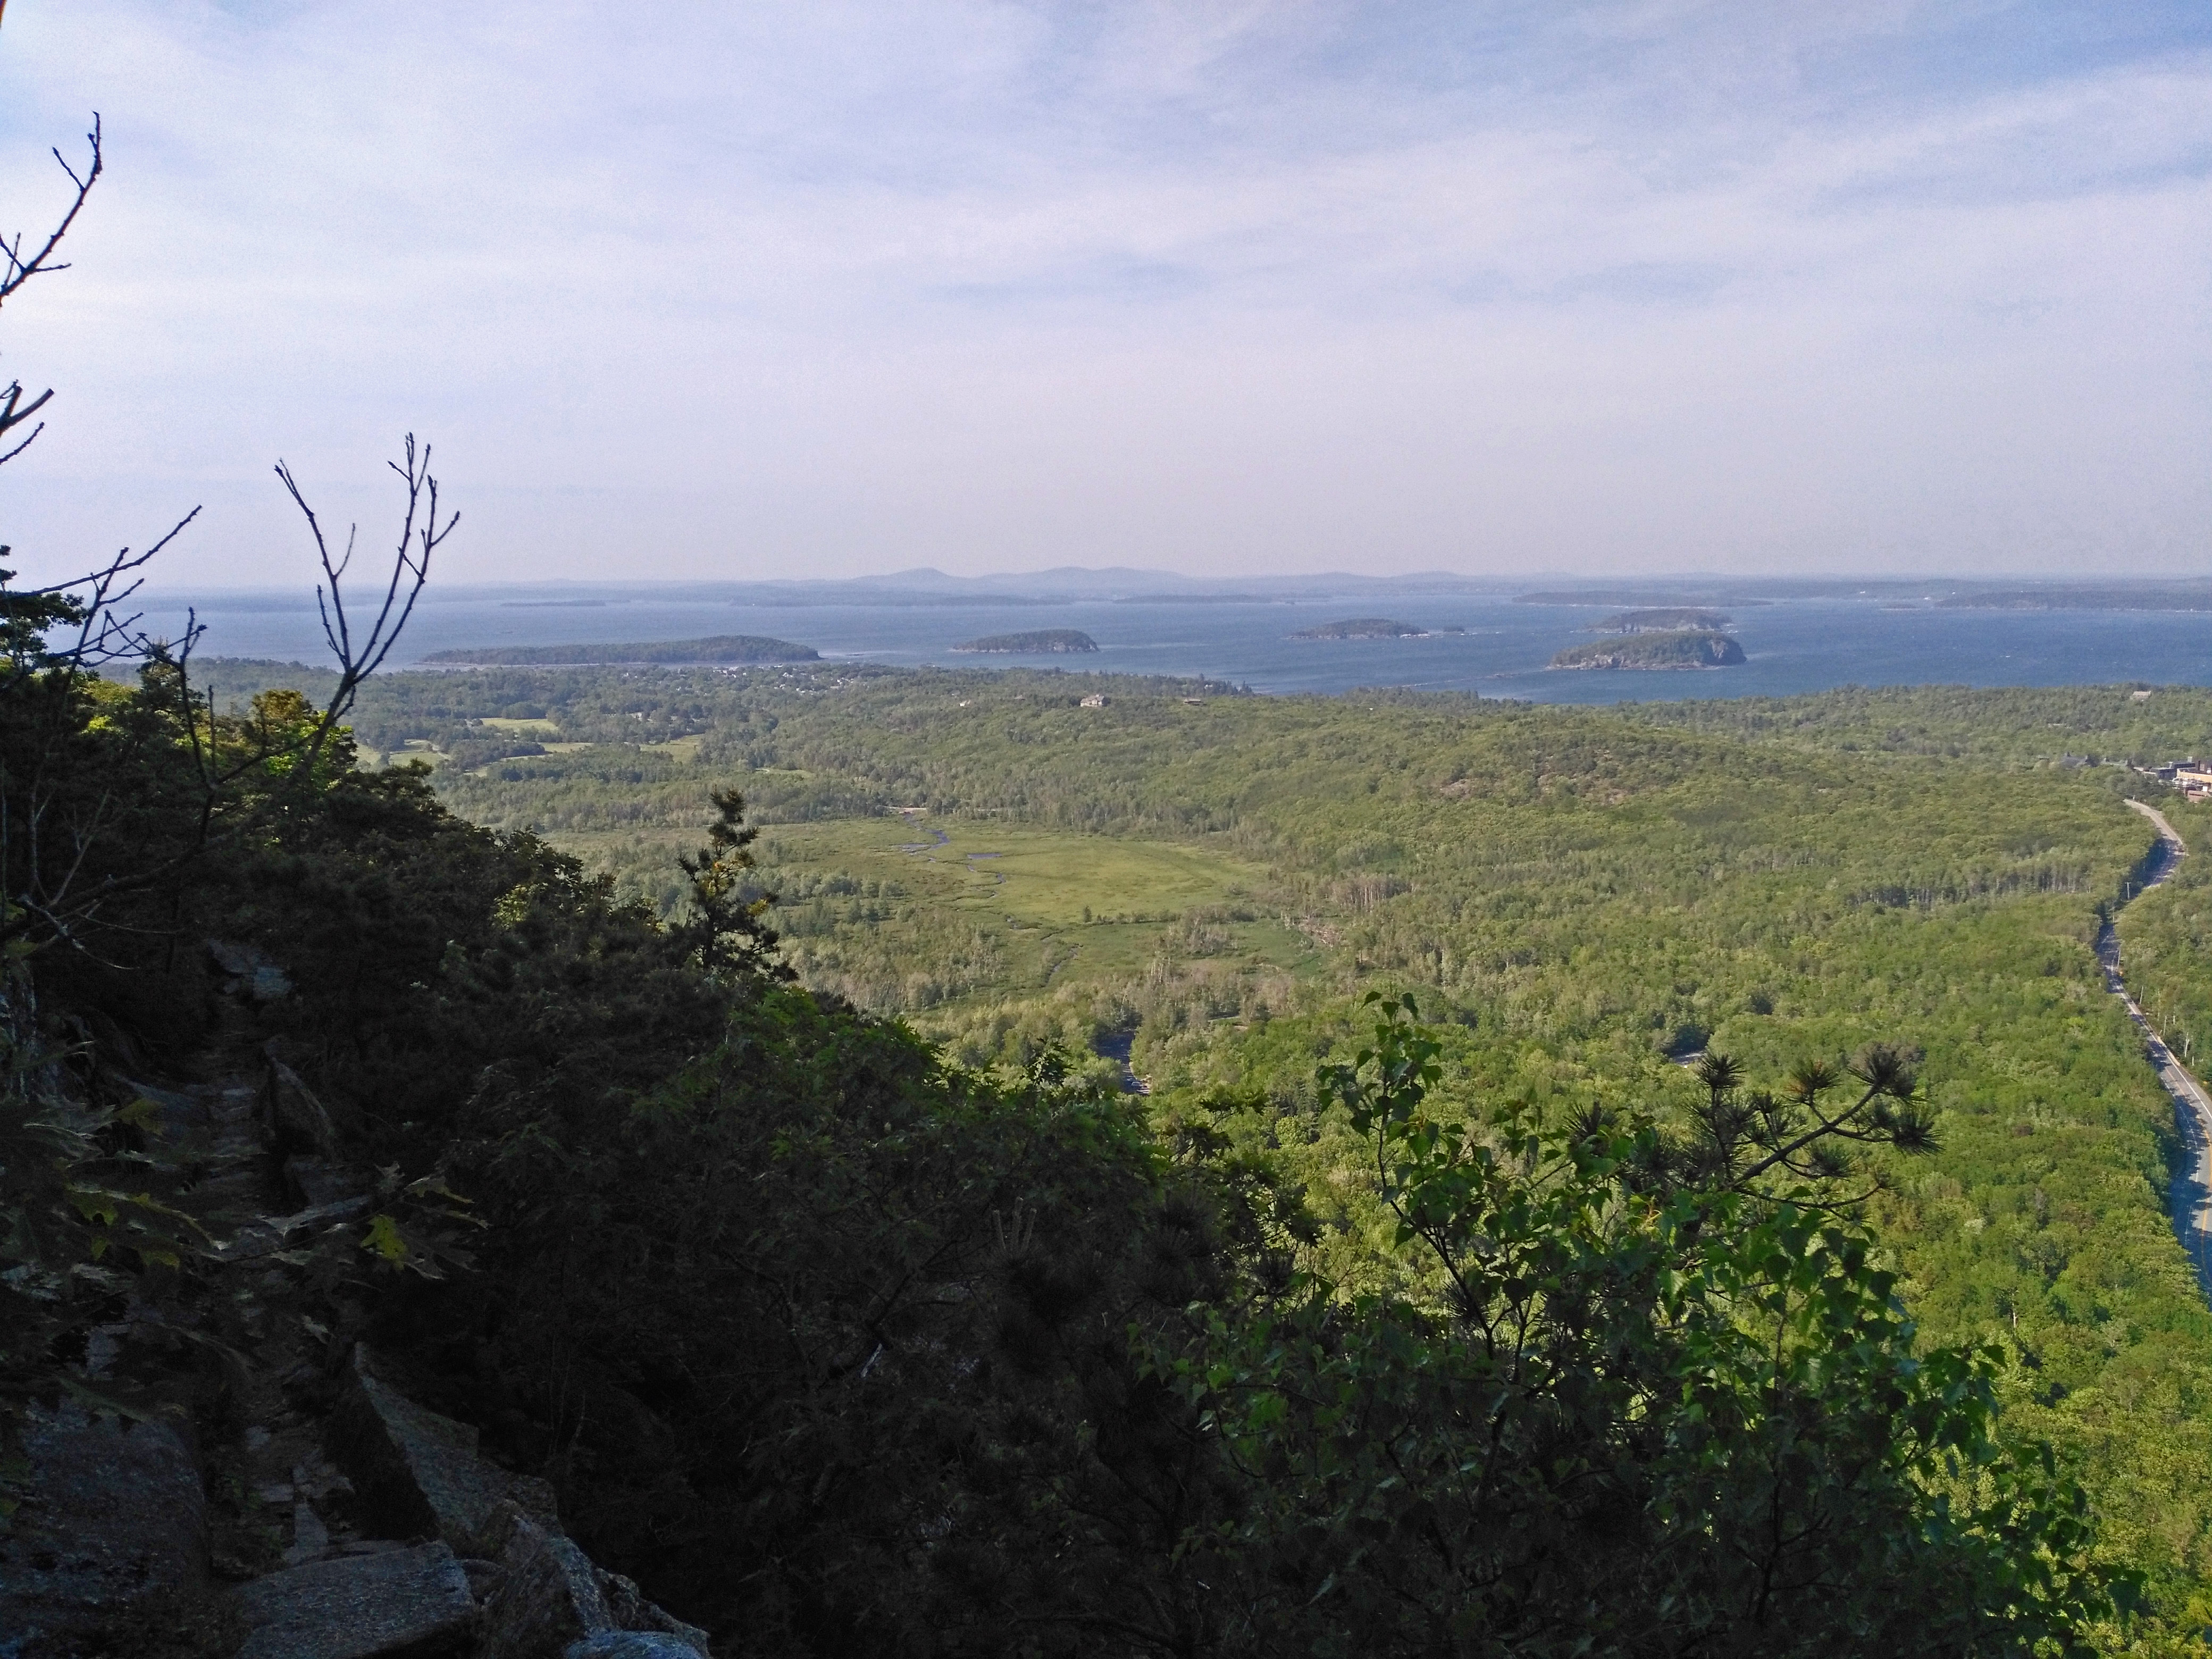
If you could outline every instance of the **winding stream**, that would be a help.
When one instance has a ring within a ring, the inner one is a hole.
[[[2175,1234],[2189,1255],[2203,1292],[2212,1300],[2212,1096],[2173,1054],[2124,983],[2115,920],[2118,909],[2137,895],[2167,880],[2187,850],[2185,842],[2160,812],[2142,802],[2130,799],[2127,805],[2149,819],[2158,831],[2159,843],[2100,928],[2096,946],[2109,989],[2118,997],[2145,1038],[2146,1054],[2175,1103],[2177,1130],[2185,1153],[2185,1168],[2175,1172],[2168,1194]]]

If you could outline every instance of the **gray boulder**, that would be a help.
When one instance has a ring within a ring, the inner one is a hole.
[[[305,1206],[313,1206],[342,1203],[350,1199],[364,1195],[371,1182],[361,1172],[347,1165],[322,1158],[295,1157],[286,1159],[283,1166],[286,1189]]]
[[[285,970],[261,951],[252,946],[212,939],[207,942],[208,955],[224,979],[223,989],[230,994],[241,996],[254,1003],[264,1003],[280,1000],[290,994],[293,983]]]
[[[615,1620],[600,1589],[598,1571],[580,1549],[568,1539],[509,1509],[507,1538],[500,1560],[505,1574],[486,1606],[478,1659],[563,1659],[572,1649],[586,1639],[615,1632]]]
[[[261,1259],[290,1247],[298,1235],[313,1235],[337,1224],[355,1220],[368,1212],[372,1204],[371,1196],[365,1194],[330,1203],[314,1206],[289,1216],[277,1218],[258,1217],[244,1224],[232,1239],[217,1247],[220,1258],[227,1262]]]
[[[264,1128],[270,1145],[282,1152],[303,1154],[325,1159],[335,1157],[338,1136],[327,1110],[296,1073],[271,1054],[267,1054],[269,1068],[262,1092]]]
[[[696,1659],[706,1651],[676,1637],[655,1632],[624,1631],[607,1632],[577,1641],[566,1650],[562,1659]]]
[[[633,1580],[597,1568],[571,1540],[510,1508],[506,1512],[507,1534],[496,1587],[487,1600],[479,1659],[710,1659],[707,1633],[677,1620],[643,1596]]]
[[[671,1655],[686,1651],[696,1659],[710,1659],[709,1639],[707,1632],[683,1622],[644,1596],[638,1584],[625,1576],[598,1570],[599,1584],[617,1631],[625,1634],[644,1634],[664,1637],[677,1645],[665,1650]]]
[[[207,1578],[204,1492],[191,1451],[178,1432],[160,1422],[127,1425],[66,1403],[55,1411],[27,1413],[21,1435],[29,1499],[0,1540],[0,1634],[61,1631],[86,1626],[149,1591],[196,1588]]]
[[[367,1351],[356,1349],[351,1379],[328,1428],[331,1455],[354,1484],[365,1528],[396,1538],[438,1536],[465,1557],[497,1559],[506,1528],[501,1506],[509,1504],[524,1515],[552,1523],[556,1511],[553,1492],[546,1482],[500,1469],[479,1456],[477,1430],[416,1405],[378,1377]]]
[[[460,1659],[473,1650],[477,1616],[466,1575],[447,1544],[434,1541],[410,1548],[319,1561],[263,1577],[242,1585],[233,1594],[250,1632],[235,1659]]]

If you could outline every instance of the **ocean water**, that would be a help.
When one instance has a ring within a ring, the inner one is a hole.
[[[1553,652],[1594,637],[1584,629],[1614,606],[1519,604],[1503,594],[1359,593],[1269,602],[1123,601],[774,604],[732,601],[706,592],[643,588],[618,598],[550,599],[525,589],[428,592],[387,665],[404,668],[435,652],[475,647],[673,640],[732,634],[763,635],[810,645],[828,659],[909,665],[1060,667],[1077,671],[1212,677],[1266,693],[1336,693],[1364,686],[1400,686],[1547,702],[1592,703],[1811,692],[1847,684],[2212,684],[2212,613],[1977,610],[1838,598],[1796,599],[1726,608],[1749,660],[1738,667],[1690,672],[1546,671]],[[311,595],[228,593],[198,598],[202,655],[327,661]],[[1079,628],[1099,643],[1096,655],[976,656],[951,649],[971,637],[1048,628]],[[1289,636],[1320,623],[1377,614],[1422,628],[1466,630],[1401,640],[1303,641]],[[179,632],[187,600],[164,597],[147,605],[148,625]]]

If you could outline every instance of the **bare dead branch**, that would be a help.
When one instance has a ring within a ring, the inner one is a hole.
[[[26,404],[22,404],[23,392],[20,381],[12,381],[0,394],[0,437],[33,416],[54,396],[51,387]],[[0,456],[1,465],[29,446],[43,428],[43,421],[31,434]]]
[[[27,934],[88,951],[88,934],[128,928],[111,917],[119,899],[158,885],[312,786],[362,683],[386,662],[427,582],[434,554],[458,524],[459,514],[442,513],[428,447],[408,434],[396,471],[408,495],[392,570],[364,631],[349,610],[344,588],[355,540],[337,556],[288,466],[279,462],[276,474],[308,521],[321,571],[317,606],[340,672],[337,690],[306,731],[240,727],[234,744],[210,696],[203,702],[191,678],[191,659],[204,630],[192,611],[179,638],[158,640],[143,627],[143,613],[125,609],[141,589],[144,568],[198,519],[197,507],[142,553],[125,548],[97,569],[58,583],[9,592],[0,570],[0,597],[9,631],[0,690],[34,698],[22,765],[0,791],[0,864],[11,890],[0,910],[0,939]],[[170,855],[132,861],[94,878],[95,848],[115,841],[137,803],[104,789],[88,799],[70,770],[70,750],[82,737],[83,698],[76,679],[132,660],[152,671],[145,683],[179,720],[191,762],[184,791],[197,808]],[[95,114],[88,164],[82,171],[54,151],[76,193],[46,240],[27,253],[24,236],[0,237],[0,302],[34,277],[68,268],[55,257],[104,170],[102,129]],[[0,465],[15,458],[44,430],[39,417],[53,392],[29,395],[17,380],[0,388]],[[271,793],[238,787],[256,770],[275,781]]]
[[[326,641],[339,667],[339,682],[325,708],[323,727],[331,729],[349,708],[361,683],[379,670],[396,643],[427,583],[433,556],[459,523],[458,511],[440,520],[439,483],[429,470],[431,449],[410,433],[404,439],[404,459],[387,464],[406,485],[407,500],[398,540],[380,604],[364,636],[356,641],[353,618],[348,609],[343,583],[355,550],[358,526],[350,527],[344,555],[334,557],[318,518],[285,462],[276,463],[276,473],[307,520],[325,578],[317,591],[319,611]]]
[[[4,453],[0,453],[0,465],[3,465],[24,451],[43,432],[44,423],[40,422],[20,442]]]
[[[52,257],[69,232],[104,167],[100,118],[95,112],[94,127],[88,136],[91,151],[90,164],[82,176],[56,149],[53,155],[75,186],[75,195],[64,215],[40,246],[27,259],[22,255],[23,236],[19,232],[11,241],[0,236],[0,304],[33,276],[69,268]],[[25,403],[21,381],[12,381],[0,395],[0,438],[33,416],[54,396],[51,387]],[[43,422],[0,454],[1,465],[20,455],[43,432]]]
[[[77,638],[69,648],[48,653],[49,666],[91,671],[119,660],[152,660],[156,643],[138,626],[143,613],[119,616],[118,607],[136,594],[143,584],[139,572],[181,534],[203,509],[196,506],[151,546],[135,555],[126,547],[100,569],[63,582],[21,591],[26,598],[58,595],[69,598],[82,613]],[[197,621],[187,625],[188,640],[198,638]]]
[[[56,148],[52,153],[76,188],[75,197],[61,220],[40,248],[27,260],[21,257],[22,236],[19,234],[12,245],[0,239],[0,304],[33,276],[69,268],[52,261],[52,256],[67,234],[104,168],[101,120],[96,112],[94,127],[88,135],[91,162],[81,176]]]
[[[356,548],[358,526],[349,527],[345,553],[334,557],[319,520],[286,463],[277,461],[275,472],[307,522],[324,578],[317,589],[318,607],[326,641],[339,667],[338,682],[305,741],[289,747],[290,776],[295,781],[310,777],[356,696],[360,685],[382,665],[409,619],[428,580],[433,556],[459,521],[457,511],[439,522],[439,485],[429,471],[430,448],[409,434],[404,439],[404,463],[389,463],[407,486],[408,497],[397,550],[380,607],[364,637],[357,641],[343,584]]]

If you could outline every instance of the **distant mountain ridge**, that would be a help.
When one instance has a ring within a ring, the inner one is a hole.
[[[1042,604],[1075,600],[1176,604],[1197,600],[1263,602],[1389,593],[1498,596],[1520,604],[1616,609],[1753,606],[1796,599],[1882,599],[1969,608],[2199,610],[2212,607],[2212,585],[2201,577],[2045,580],[2010,578],[1788,577],[1705,574],[1607,580],[1560,577],[1551,586],[1437,570],[1378,576],[1345,572],[1200,577],[1145,567],[1064,567],[958,576],[927,566],[853,577],[484,583],[440,587],[431,604],[490,603],[519,609],[593,609],[675,602],[785,606],[884,604]],[[147,591],[143,599],[158,606],[204,601],[232,611],[312,610],[312,600],[295,589],[249,588]]]
[[[1030,572],[957,576],[927,567],[851,578],[781,578],[755,580],[520,583],[447,588],[439,597],[441,603],[489,600],[506,607],[535,609],[615,609],[634,603],[690,602],[770,607],[908,605],[1037,605],[1076,602],[1122,603],[1267,602],[1401,593],[1505,596],[1510,584],[1438,572],[1373,578],[1346,572],[1228,578],[1193,577],[1170,571],[1121,567],[1091,568],[1067,566]],[[270,594],[270,602],[287,610],[297,603],[292,595]],[[252,602],[241,596],[231,607]]]
[[[2034,581],[1933,577],[1913,579],[1706,577],[1676,580],[1654,580],[1614,584],[1599,582],[1516,592],[1515,604],[1603,608],[1688,608],[1759,607],[1791,600],[1863,599],[1914,608],[1925,605],[1951,609],[2193,611],[2212,610],[2212,586],[2201,579],[2090,580]]]

